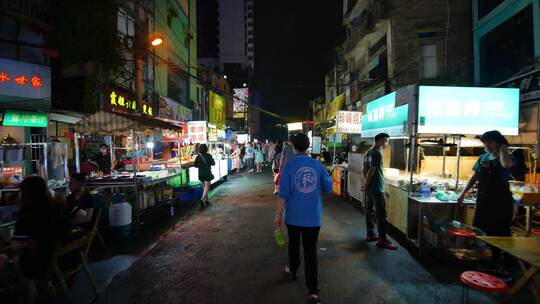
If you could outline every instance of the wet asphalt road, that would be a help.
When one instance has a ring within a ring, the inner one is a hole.
[[[136,260],[131,268],[118,275],[99,298],[98,303],[287,303],[305,303],[307,291],[304,286],[303,269],[299,269],[299,280],[295,282],[284,282],[280,273],[287,262],[287,251],[276,246],[273,237],[273,221],[276,198],[273,194],[272,178],[270,173],[252,174],[237,175],[215,189],[212,196],[213,206],[201,212],[197,212],[174,228],[154,247]],[[460,285],[450,284],[452,277],[443,279],[422,267],[402,246],[396,251],[380,250],[372,244],[365,244],[362,240],[365,233],[363,215],[346,202],[334,197],[326,200],[324,219],[319,245],[319,282],[322,303],[459,303],[461,290]],[[491,299],[472,291],[470,303],[495,303]],[[437,273],[446,273],[445,265],[437,265]]]

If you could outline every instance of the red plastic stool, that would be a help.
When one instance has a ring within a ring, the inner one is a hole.
[[[532,229],[531,232],[532,235],[538,235],[536,236],[540,235],[540,229]]]
[[[488,274],[480,272],[474,271],[465,271],[459,276],[464,285],[462,291],[461,303],[468,303],[468,287],[476,289],[485,292],[492,293],[496,293],[503,294],[507,292],[509,288],[505,282],[498,278]]]
[[[453,228],[454,227],[447,229],[447,232],[449,235],[457,237],[472,238],[476,237],[476,233],[474,231],[465,229]]]

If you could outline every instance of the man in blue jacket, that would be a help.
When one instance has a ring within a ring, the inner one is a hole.
[[[305,134],[301,133],[295,136],[292,143],[296,154],[282,169],[278,205],[275,220],[276,228],[281,227],[283,220],[283,214],[285,210],[285,223],[288,229],[289,243],[289,255],[290,265],[285,268],[285,274],[296,281],[296,274],[300,264],[300,241],[302,240],[304,251],[305,272],[306,284],[309,290],[308,303],[319,303],[318,288],[317,243],[322,220],[322,192],[330,193],[332,189],[332,182],[328,173],[321,163],[307,155],[306,151],[309,147],[309,139]]]

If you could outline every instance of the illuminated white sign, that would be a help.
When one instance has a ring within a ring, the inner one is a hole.
[[[302,122],[294,122],[296,123],[291,123],[287,124],[288,130],[290,131],[294,131],[303,130]]]
[[[353,134],[357,134],[361,133],[362,129],[362,113],[355,111],[338,111],[336,121],[336,132],[340,133]]]

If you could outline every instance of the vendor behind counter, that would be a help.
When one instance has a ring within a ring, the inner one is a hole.
[[[508,151],[508,142],[499,131],[490,131],[483,134],[481,139],[484,144],[487,152],[481,156],[473,168],[474,172],[467,185],[458,199],[461,204],[468,192],[477,184],[478,190],[473,226],[482,229],[489,236],[511,236],[511,230],[513,215],[513,205],[514,201],[510,190],[509,181],[511,177],[512,169],[514,161]],[[498,264],[501,262],[501,253],[498,249],[492,248],[493,263]]]
[[[110,153],[108,146],[104,144],[101,144],[100,147],[99,152],[92,156],[89,162],[98,167],[98,169],[108,175],[111,171],[111,165],[112,167]]]

